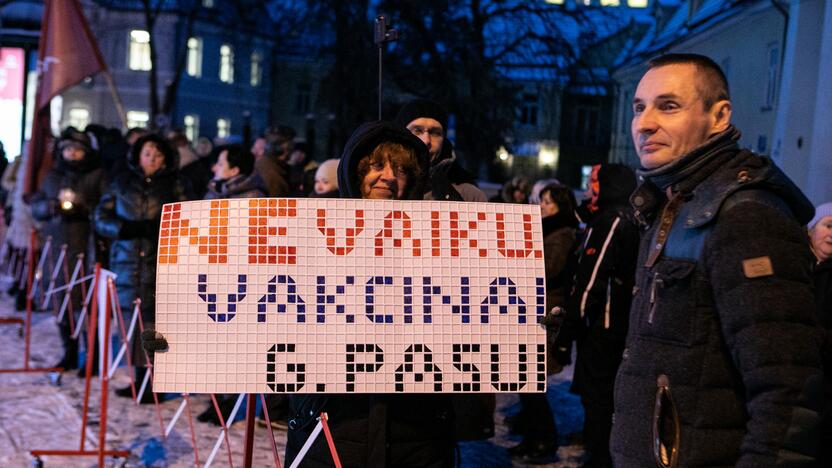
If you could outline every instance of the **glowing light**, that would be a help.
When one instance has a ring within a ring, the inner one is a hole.
[[[556,166],[559,158],[559,148],[556,146],[541,146],[538,155],[538,161],[540,166]]]
[[[509,157],[510,156],[508,152],[505,148],[501,146],[497,151],[497,157],[502,161],[507,161]]]
[[[70,201],[65,201],[61,202],[61,208],[66,211],[71,210],[73,207],[73,203]]]

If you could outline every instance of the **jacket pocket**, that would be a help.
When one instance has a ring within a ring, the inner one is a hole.
[[[695,273],[696,263],[691,261],[681,260],[663,260],[653,269],[645,294],[646,303],[642,310],[642,321],[639,325],[640,335],[650,339],[677,344],[691,345],[694,339],[694,328],[697,309]]]
[[[656,465],[660,468],[674,468],[678,466],[678,459],[680,440],[680,422],[678,412],[671,391],[669,379],[666,375],[662,374],[657,378],[657,386],[652,426],[653,444],[653,454]]]

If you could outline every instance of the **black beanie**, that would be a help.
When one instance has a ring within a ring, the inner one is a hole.
[[[434,101],[426,99],[415,99],[404,104],[395,117],[394,122],[397,126],[405,127],[414,120],[420,118],[431,118],[436,120],[441,124],[444,131],[448,131],[447,124],[448,115],[446,110],[441,105]]]

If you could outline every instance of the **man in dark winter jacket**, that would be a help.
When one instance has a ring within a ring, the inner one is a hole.
[[[408,130],[426,145],[430,158],[429,175],[423,198],[431,200],[486,202],[488,197],[475,185],[475,178],[459,162],[453,152],[452,143],[446,138],[448,114],[444,108],[434,101],[426,99],[415,99],[402,106],[396,116],[394,123]],[[477,440],[489,438],[494,435],[493,413],[496,403],[494,396],[487,394],[453,395],[455,411],[458,415],[456,432],[458,440]]]
[[[52,237],[52,251],[57,253],[63,244],[67,246],[65,258],[71,272],[79,254],[91,252],[92,222],[92,213],[107,186],[106,175],[101,167],[98,152],[93,148],[90,136],[69,126],[62,134],[55,146],[56,162],[31,200],[32,216],[41,223],[39,230],[41,235]],[[71,338],[70,322],[67,311],[59,325],[65,352],[63,359],[57,366],[66,369],[77,369],[78,353],[78,342]],[[76,289],[72,297],[72,306],[76,314],[80,309],[82,299]],[[89,272],[94,259],[87,258],[85,268]],[[58,274],[59,285],[63,284],[63,274]]]
[[[323,411],[329,413],[331,433],[344,467],[449,467],[453,465],[453,413],[449,396],[425,394],[394,394],[309,395],[291,394],[290,399],[290,415],[286,459],[287,466],[295,458],[316,424],[315,417]],[[425,177],[429,163],[426,146],[403,128],[384,122],[366,123],[357,129],[346,144],[338,170],[339,189],[343,198],[418,200],[422,198]],[[325,438],[319,436],[303,460],[304,467],[326,467],[333,465]]]
[[[641,162],[642,183],[630,198],[644,229],[639,252],[627,343],[615,383],[615,412],[611,442],[614,465],[619,467],[766,466],[814,466],[821,401],[821,332],[814,317],[811,283],[811,257],[804,224],[812,218],[813,208],[803,194],[770,160],[738,147],[739,131],[729,123],[732,109],[726,80],[718,65],[705,56],[678,53],[654,59],[638,85],[633,102],[632,137]]]
[[[567,308],[567,318],[558,340],[558,348],[569,350],[573,339],[577,344],[577,357],[571,391],[580,395],[585,414],[583,434],[588,458],[586,466],[591,467],[611,466],[609,443],[613,410],[613,387],[617,370],[621,362],[627,331],[638,241],[638,231],[628,199],[636,185],[635,173],[629,167],[618,164],[601,165],[597,173],[597,186],[593,188],[591,195],[595,209],[587,223],[585,235],[578,250],[578,262],[572,291]],[[568,359],[568,353],[554,353]]]
[[[405,104],[399,111],[394,122],[410,131],[427,146],[430,157],[430,165],[429,184],[426,188],[425,198],[430,199],[454,201],[469,201],[484,202],[488,201],[485,194],[474,185],[475,178],[462,167],[456,159],[451,142],[446,139],[448,113],[438,103],[425,99],[415,99]]]

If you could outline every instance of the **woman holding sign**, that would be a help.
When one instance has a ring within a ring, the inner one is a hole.
[[[439,467],[454,466],[453,413],[450,396],[425,394],[356,394],[352,395],[291,395],[290,400],[290,414],[286,461],[290,465],[310,435],[321,412],[327,412],[334,442],[344,467],[418,466],[423,467]],[[352,135],[345,148],[337,171],[341,196],[346,198],[420,200],[428,172],[429,158],[426,146],[408,131],[385,122],[363,124]],[[332,459],[325,439],[319,436],[303,460],[304,467],[332,466]]]

